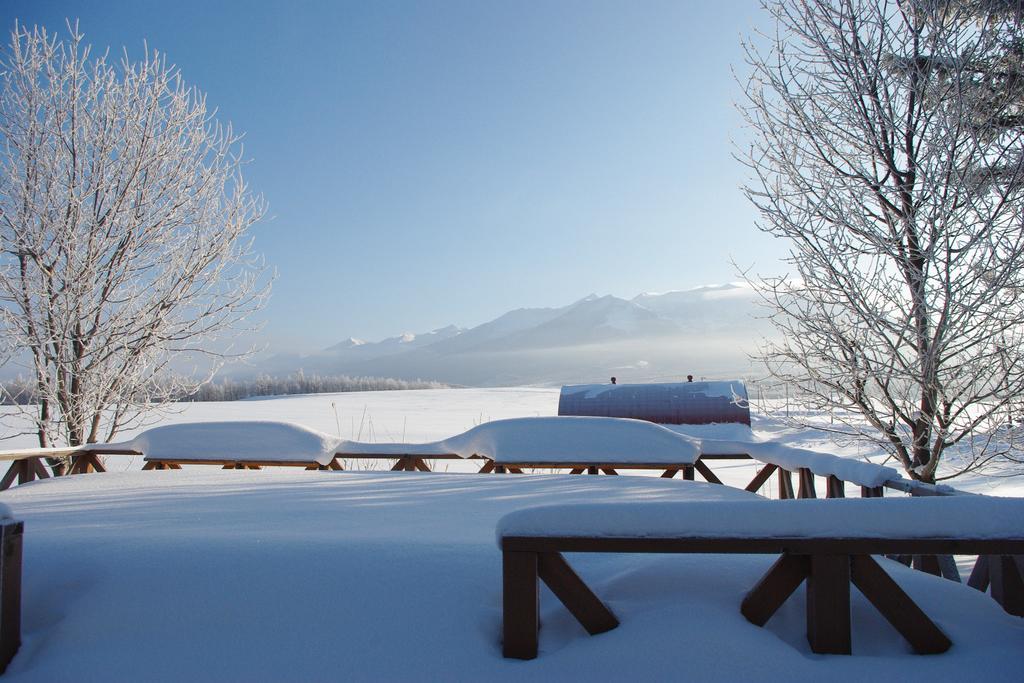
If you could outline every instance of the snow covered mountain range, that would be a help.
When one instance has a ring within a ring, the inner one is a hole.
[[[755,303],[755,292],[742,284],[726,284],[660,294],[642,294],[630,300],[609,296],[592,295],[561,308],[519,308],[469,330],[450,325],[424,334],[405,334],[370,343],[353,337],[311,355],[279,354],[248,370],[278,376],[301,370],[306,373],[385,376],[406,379],[427,379],[472,386],[490,386],[605,381],[614,374],[622,381],[669,381],[689,375],[712,377],[745,375],[753,371],[747,356],[771,330]]]

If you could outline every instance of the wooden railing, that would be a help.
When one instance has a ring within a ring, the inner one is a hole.
[[[106,472],[105,468],[98,455],[143,455],[139,452],[125,449],[87,447],[65,447],[63,448],[44,448],[5,450],[0,451],[0,462],[11,461],[11,466],[0,481],[0,490],[7,490],[16,480],[19,485],[39,479],[45,479],[51,476],[44,463],[44,459],[70,459],[70,465],[65,472],[58,472],[64,474],[82,474],[92,472]]]

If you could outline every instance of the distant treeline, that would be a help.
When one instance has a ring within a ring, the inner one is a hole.
[[[196,392],[175,397],[176,401],[191,402],[230,401],[262,396],[377,391],[434,389],[445,388],[450,386],[440,382],[419,380],[407,380],[379,377],[353,377],[345,375],[324,376],[315,374],[309,375],[300,372],[286,377],[274,377],[263,375],[247,380],[222,379],[205,384]],[[35,382],[21,378],[0,383],[0,405],[28,405],[36,402]]]
[[[236,380],[226,379],[206,384],[193,394],[180,397],[179,401],[229,401],[262,396],[376,391],[435,389],[445,388],[449,385],[434,381],[407,380],[379,377],[353,377],[345,375],[325,376],[315,374],[309,375],[298,373],[285,377],[273,377],[262,375],[250,380]]]

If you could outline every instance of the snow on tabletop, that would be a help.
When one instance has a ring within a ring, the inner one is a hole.
[[[678,537],[716,538],[808,538],[829,537],[852,538],[914,538],[1024,539],[1024,499],[987,497],[966,495],[928,498],[810,499],[782,500],[728,500],[709,502],[696,497],[683,502],[637,502],[594,504],[553,505],[523,509],[504,516],[498,523],[496,530],[499,541],[504,536],[545,536],[673,538]]]
[[[147,460],[175,459],[192,460],[260,460],[290,462],[315,462],[326,466],[333,458],[338,438],[294,423],[270,421],[225,421],[220,422],[182,423],[152,428],[139,434],[129,441],[105,446],[124,447],[144,453]]]
[[[440,441],[425,443],[367,443],[344,441],[338,445],[338,455],[406,455],[425,456],[454,454],[464,458],[477,455],[501,462],[558,462],[599,463],[616,462],[693,463],[699,455],[699,442],[650,422],[620,418],[586,417],[531,417],[491,421],[481,424],[461,434]]]
[[[622,418],[574,417],[534,417],[499,420],[481,424],[464,433],[441,442],[449,451],[465,457],[475,454],[489,458],[499,463],[505,462],[642,463],[689,464],[696,461],[700,453],[699,442],[650,422]]]
[[[727,440],[745,442],[753,442],[756,438],[750,426],[739,423],[712,423],[708,424],[668,424],[663,426],[673,431],[694,438],[700,439]]]
[[[13,519],[13,514],[10,508],[6,505],[4,503],[0,503],[0,520]]]

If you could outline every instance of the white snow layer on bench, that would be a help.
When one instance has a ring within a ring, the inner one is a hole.
[[[3,503],[0,503],[0,520],[9,519],[13,519],[13,514],[11,510],[8,506]]]
[[[889,538],[912,539],[939,538],[994,539],[1024,539],[1024,499],[964,495],[926,498],[876,498],[718,501],[652,502],[558,505],[527,508],[505,515],[496,526],[498,540],[505,536],[544,537],[659,538]]]
[[[316,462],[322,465],[328,465],[333,458],[338,438],[333,436],[292,423],[271,421],[228,421],[174,424],[153,428],[140,433],[132,440],[115,445],[144,453],[146,460],[236,460],[298,462]]]
[[[441,441],[415,444],[340,442],[338,452],[342,455],[400,455],[423,456],[453,454],[466,458],[477,455],[502,463],[532,462],[557,463],[561,462],[582,463],[640,463],[691,464],[700,456],[699,441],[647,421],[619,418],[563,416],[516,418],[483,423],[463,433]]]
[[[500,420],[484,423],[464,433],[441,442],[453,452],[466,457],[475,454],[489,458],[498,463],[536,462],[541,463],[645,463],[690,464],[696,461],[701,453],[698,441],[647,421],[619,418],[562,416],[558,417],[535,417]]]
[[[835,476],[842,480],[859,486],[872,487],[882,486],[886,481],[900,478],[900,473],[893,468],[876,464],[809,450],[790,447],[779,443],[763,442],[702,439],[702,452],[707,455],[714,454],[748,453],[758,461],[776,465],[790,471],[806,468],[816,475],[823,476]]]

